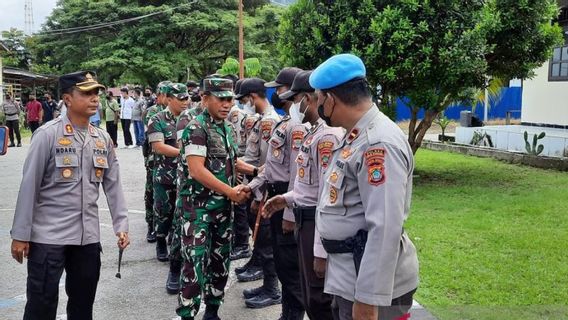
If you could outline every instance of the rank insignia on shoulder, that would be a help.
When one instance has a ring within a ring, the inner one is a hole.
[[[68,146],[72,144],[73,143],[72,140],[69,139],[65,137],[62,137],[58,139],[58,144],[62,146]]]
[[[105,143],[101,140],[96,140],[95,144],[97,147],[98,148],[103,149],[105,147]]]
[[[67,134],[71,134],[74,133],[74,130],[71,124],[67,124],[65,127],[65,130]]]
[[[73,170],[69,168],[65,168],[64,170],[63,168],[61,175],[62,173],[62,177],[67,179],[72,177],[73,175]]]
[[[359,134],[360,133],[358,128],[353,128],[348,135],[346,142],[349,143],[353,142],[358,136]]]
[[[313,140],[313,136],[310,136],[309,139],[308,137],[304,143],[306,146],[312,145],[311,144]]]
[[[320,165],[325,169],[326,169],[331,158],[333,143],[329,141],[323,141],[318,144],[318,149],[320,157]]]
[[[366,151],[364,156],[368,169],[368,181],[370,185],[376,186],[380,185],[384,183],[386,179],[384,163],[385,155],[386,151],[382,148],[374,148]]]
[[[331,187],[329,196],[330,204],[335,204],[337,201],[338,196],[337,189],[335,187]]]

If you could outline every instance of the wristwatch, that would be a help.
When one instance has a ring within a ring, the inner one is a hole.
[[[256,166],[253,170],[253,177],[257,177],[258,173],[258,169]]]

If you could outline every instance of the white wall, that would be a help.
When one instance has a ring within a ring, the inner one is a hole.
[[[529,123],[546,124],[568,126],[568,81],[556,81],[548,82],[549,63],[547,61],[543,66],[536,70],[536,76],[530,80],[525,80],[523,84],[522,109],[521,121]]]

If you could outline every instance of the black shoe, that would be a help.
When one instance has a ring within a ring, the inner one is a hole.
[[[264,289],[264,287],[263,286],[255,288],[243,290],[243,295],[245,299],[250,299],[262,293]]]
[[[194,320],[194,318],[192,317],[182,317],[181,320]]]
[[[271,293],[264,291],[262,293],[250,299],[245,299],[245,303],[248,308],[252,308],[256,309],[263,308],[273,305],[280,304],[281,302],[281,296],[279,292]]]
[[[163,237],[157,237],[156,245],[156,249],[157,259],[160,261],[165,262],[169,260],[168,257],[168,253],[166,239]]]
[[[237,273],[237,277],[238,281],[243,282],[247,282],[259,280],[263,278],[263,272],[262,268],[258,267],[250,267],[250,268],[245,271],[245,272],[238,274]]]
[[[256,260],[257,262],[257,260],[256,256],[253,255],[246,264],[241,267],[239,267],[235,268],[235,272],[237,275],[242,273],[246,271],[253,266],[257,265]]]
[[[22,146],[21,142],[18,142],[17,147],[22,147]]]
[[[236,260],[246,258],[248,258],[252,256],[252,252],[250,249],[248,245],[244,246],[240,246],[234,247],[230,254],[230,260]]]
[[[17,146],[13,143],[11,143],[7,146],[10,147],[14,147]]]
[[[152,243],[156,242],[156,236],[155,231],[154,231],[152,226],[148,225],[148,229],[146,237],[148,243]]]
[[[168,278],[166,284],[166,289],[167,293],[172,295],[175,294],[179,293],[180,289],[180,273],[175,273],[171,271],[170,271],[168,275]]]
[[[218,315],[218,311],[219,307],[218,305],[206,305],[206,307],[204,315],[202,319],[205,320],[221,320]]]

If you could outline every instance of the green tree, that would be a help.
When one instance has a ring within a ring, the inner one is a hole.
[[[6,30],[1,32],[2,37],[2,41],[9,50],[4,56],[3,63],[5,66],[18,67],[16,68],[28,69],[30,64],[31,56],[25,45],[25,36],[23,31],[15,28],[10,28],[10,30]]]
[[[439,1],[417,0],[380,0],[342,1],[300,0],[284,14],[280,27],[281,37],[279,46],[284,62],[310,69],[334,53],[351,52],[362,57],[367,67],[367,76],[373,88],[380,84],[381,108],[385,109],[395,96],[408,96],[412,116],[409,126],[409,142],[414,152],[419,148],[426,132],[440,113],[453,103],[472,98],[473,89],[484,89],[487,77],[511,78],[516,77],[529,78],[533,69],[548,59],[551,48],[561,40],[560,28],[550,23],[558,13],[555,0],[515,1],[500,0],[472,1],[444,0]],[[420,108],[426,109],[423,120],[417,119]]]
[[[39,63],[43,63],[62,72],[69,72],[81,69],[92,69],[97,71],[100,79],[106,83],[115,85],[127,82],[144,83],[153,85],[162,80],[183,81],[213,73],[220,68],[227,58],[238,55],[237,10],[237,2],[224,0],[170,0],[166,1],[102,0],[96,2],[77,0],[61,0],[48,19],[36,42],[34,51]],[[270,5],[262,6],[262,1],[254,1],[245,16],[246,45],[245,50],[246,56],[258,58],[263,65],[271,66],[273,58],[276,54],[274,46],[270,47],[248,40],[256,38],[258,33],[271,32],[276,35],[277,25],[270,25],[266,21],[277,21],[283,9]],[[68,29],[132,18],[156,12],[164,12],[143,19],[96,29],[84,29],[80,32],[69,32],[79,29]],[[258,29],[259,24],[269,29]]]

